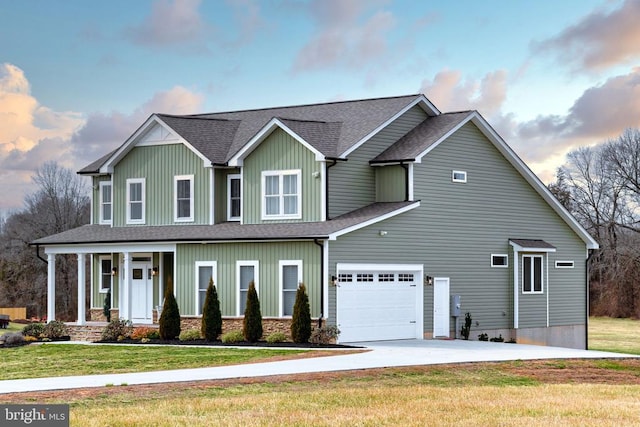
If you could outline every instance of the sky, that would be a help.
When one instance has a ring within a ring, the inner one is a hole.
[[[98,1],[74,0],[0,0],[0,217],[22,209],[25,196],[36,191],[32,179],[35,170],[49,160],[76,171],[123,143],[152,113],[191,114],[424,93],[442,112],[476,109],[545,183],[552,182],[567,153],[581,146],[592,146],[617,137],[627,128],[640,128],[640,0],[459,0],[455,1],[363,0],[120,0]]]

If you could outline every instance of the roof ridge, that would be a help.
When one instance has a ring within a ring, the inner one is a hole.
[[[239,121],[239,119],[232,119],[213,117],[204,117],[203,118],[201,114],[187,115],[177,115],[161,113],[153,113],[156,115],[162,117],[167,117],[185,119],[203,120],[224,121]]]
[[[290,118],[279,116],[275,116],[273,117],[282,120],[293,121],[298,122],[319,123],[323,123],[327,124],[332,123],[344,123],[341,121],[330,121],[320,120],[302,119]]]

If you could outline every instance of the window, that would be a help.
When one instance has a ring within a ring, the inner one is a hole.
[[[491,267],[503,268],[507,268],[508,266],[508,255],[504,254],[492,254],[491,257]]]
[[[522,293],[543,293],[543,255],[522,255],[523,263],[523,284]]]
[[[555,263],[555,267],[558,268],[567,268],[569,269],[574,268],[574,261],[556,261]]]
[[[193,189],[194,175],[186,175],[182,176],[174,176],[174,222],[188,222],[194,220],[194,202]]]
[[[356,276],[356,281],[359,282],[373,282],[374,280],[374,275],[370,273],[357,273]]]
[[[145,220],[145,178],[140,179],[127,179],[127,224],[144,224]]]
[[[378,281],[381,282],[394,282],[395,280],[395,274],[391,273],[379,273],[378,276]]]
[[[112,224],[112,185],[110,181],[108,182],[100,182],[99,187],[99,199],[100,208],[99,224]]]
[[[262,171],[262,219],[301,219],[301,170],[295,170],[293,171]]]
[[[353,282],[353,276],[352,274],[348,274],[342,273],[338,275],[338,282],[342,283],[347,282]]]
[[[196,261],[196,315],[202,315],[204,303],[206,297],[206,293],[210,279],[213,279],[215,286],[216,282],[217,261]]]
[[[99,274],[100,278],[100,284],[99,293],[107,293],[111,289],[112,279],[112,274],[111,276],[112,268],[112,262],[110,257],[100,257],[99,260],[100,270]]]
[[[465,183],[467,182],[467,172],[465,171],[461,171],[453,170],[452,173],[452,182]]]
[[[237,174],[227,175],[227,192],[228,196],[227,211],[227,221],[239,221],[241,218],[241,175]]]
[[[398,276],[398,281],[401,282],[413,282],[414,280],[414,274],[410,273],[399,273]]]
[[[236,272],[238,292],[237,315],[240,316],[244,315],[249,287],[249,284],[253,281],[257,291],[258,289],[258,261],[236,261]]]
[[[282,293],[281,300],[281,316],[292,316],[298,284],[302,281],[302,261],[298,260],[293,261],[280,261],[280,284]]]

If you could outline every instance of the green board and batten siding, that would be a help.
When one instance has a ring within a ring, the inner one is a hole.
[[[259,260],[259,269],[258,290],[262,315],[266,317],[279,317],[280,294],[279,289],[279,260],[301,260],[303,277],[310,300],[312,316],[318,316],[320,309],[319,295],[320,289],[320,247],[312,242],[265,242],[261,243],[241,243],[199,244],[195,245],[191,244],[178,245],[176,262],[177,272],[175,280],[176,296],[182,315],[195,315],[196,261],[217,261],[217,278],[214,278],[220,299],[222,315],[227,316],[236,316],[237,281],[236,276],[236,261],[252,261]]]
[[[129,226],[126,222],[126,179],[145,178],[145,225],[167,225],[174,224],[174,176],[183,175],[194,175],[194,221],[189,224],[208,224],[210,220],[210,168],[204,168],[202,159],[182,144],[163,145],[136,147],[115,166],[113,191],[114,197],[114,226],[118,227]]]
[[[330,217],[332,218],[365,206],[376,201],[376,186],[375,169],[368,164],[374,158],[420,123],[427,118],[427,114],[418,106],[414,106],[348,156],[348,162],[339,162],[329,169],[329,189],[330,199],[329,203]],[[400,200],[404,200],[404,195]]]
[[[321,179],[313,176],[315,172],[321,173],[321,163],[316,161],[313,153],[281,129],[277,129],[262,142],[244,161],[243,192],[243,223],[248,224],[268,223],[273,221],[265,221],[261,220],[262,188],[262,172],[301,169],[302,201],[302,219],[290,220],[279,220],[275,222],[308,222],[321,220],[322,211],[321,206]]]
[[[425,274],[435,277],[450,277],[450,295],[463,294],[462,311],[471,313],[475,329],[510,328],[513,324],[513,250],[509,243],[510,238],[542,239],[557,247],[557,252],[549,254],[549,283],[544,288],[549,294],[549,317],[551,326],[583,324],[586,315],[585,286],[586,251],[584,243],[503,157],[472,123],[468,123],[428,154],[414,169],[415,199],[421,201],[421,206],[402,215],[341,237],[329,246],[329,274],[335,274],[336,262],[410,263],[423,264]],[[546,326],[546,294],[541,312],[539,295],[524,295],[520,293],[520,328]],[[424,330],[429,333],[433,328],[433,287],[425,286]],[[508,254],[509,268],[491,268],[491,254]],[[453,183],[451,177],[452,170],[462,170],[468,173],[468,183]],[[576,266],[572,269],[555,269],[555,260],[572,260]],[[335,288],[330,291],[330,312],[335,316]],[[360,247],[366,247],[370,254],[363,260],[359,254]],[[383,238],[376,232],[382,228],[388,232]]]

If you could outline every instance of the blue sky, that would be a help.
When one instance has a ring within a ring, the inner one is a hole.
[[[306,1],[196,0],[121,1],[51,0],[0,1],[0,194],[0,213],[21,208],[24,196],[34,190],[30,176],[44,161],[53,160],[76,170],[119,145],[153,112],[182,114],[423,93],[442,111],[478,109],[514,149],[545,182],[550,182],[568,150],[614,138],[626,128],[640,125],[640,0],[441,1],[329,0]]]

